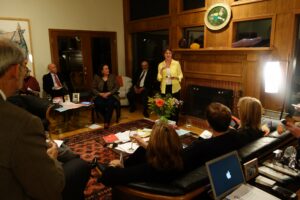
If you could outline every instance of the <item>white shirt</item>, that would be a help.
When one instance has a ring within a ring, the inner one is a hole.
[[[167,77],[166,81],[166,85],[172,85],[171,72],[170,68],[168,68],[170,67],[166,68],[166,73]]]
[[[53,89],[58,90],[62,88],[63,87],[58,86],[55,80],[55,75],[56,75],[59,81],[62,82],[59,80],[59,76],[58,78],[57,74],[51,73],[51,75],[54,85]],[[61,83],[61,84],[62,84],[63,83]]]
[[[6,96],[2,90],[0,88],[0,94],[5,101],[6,101],[7,97],[6,99]]]
[[[143,72],[144,74],[144,75],[140,82],[139,87],[144,87],[145,78],[146,78],[148,70],[143,70],[140,76],[142,76]]]

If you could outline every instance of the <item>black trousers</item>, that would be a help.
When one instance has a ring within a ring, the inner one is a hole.
[[[127,93],[127,97],[129,102],[129,105],[131,109],[136,109],[136,99],[138,95],[140,95],[142,99],[143,109],[144,112],[147,112],[148,108],[148,98],[150,94],[149,95],[149,90],[145,88],[144,89],[140,94],[135,93],[134,87],[131,87],[130,91]]]
[[[84,200],[84,191],[87,183],[90,177],[91,168],[89,164],[85,161],[79,158],[75,158],[63,164],[63,167],[65,175],[65,185],[64,189],[62,193],[63,200]]]
[[[104,119],[104,123],[110,123],[111,120],[114,107],[118,102],[117,101],[117,99],[112,96],[110,96],[107,98],[103,98],[99,96],[97,96],[94,101],[95,105],[95,108],[97,112],[100,112]]]
[[[177,99],[180,100],[180,92],[172,93],[172,85],[166,85],[166,87],[165,94],[161,94],[164,96],[168,94],[173,95],[171,96]],[[170,120],[172,120],[176,122],[177,125],[179,118],[179,109],[177,108],[174,115],[170,117]]]

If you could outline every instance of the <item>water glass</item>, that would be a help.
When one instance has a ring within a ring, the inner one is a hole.
[[[188,118],[187,120],[186,118],[186,125],[185,123],[186,128],[191,128],[192,126],[192,120]]]

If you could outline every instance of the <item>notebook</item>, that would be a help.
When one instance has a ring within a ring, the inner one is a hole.
[[[253,199],[257,200],[258,199],[271,200],[279,199],[253,186],[246,184],[244,176],[238,155],[237,151],[234,151],[214,159],[210,161],[206,162],[206,167],[209,177],[210,182],[214,197],[217,200],[222,199],[226,197],[225,199],[242,199],[246,200]],[[231,193],[231,195],[227,195]]]

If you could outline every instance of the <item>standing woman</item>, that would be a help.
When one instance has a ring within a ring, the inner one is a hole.
[[[101,77],[97,75],[94,76],[93,85],[93,93],[96,97],[94,101],[96,109],[96,111],[101,113],[104,119],[104,128],[108,128],[110,123],[114,106],[118,103],[119,99],[118,92],[120,86],[119,85],[116,79],[115,75],[109,73],[109,68],[107,64],[105,64],[100,67],[101,73]]]
[[[164,53],[165,60],[161,62],[158,66],[158,70],[157,79],[161,82],[160,86],[161,92],[162,95],[170,94],[174,97],[178,99],[180,99],[180,90],[181,88],[180,83],[183,77],[182,71],[181,68],[179,61],[172,59],[172,51],[170,48],[166,48],[163,53]],[[177,109],[174,119],[177,123],[178,121],[178,116],[179,112]]]

